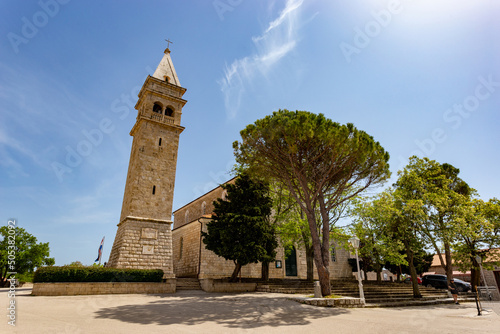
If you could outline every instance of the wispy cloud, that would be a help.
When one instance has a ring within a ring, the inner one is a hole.
[[[270,22],[265,31],[259,36],[253,37],[252,40],[256,48],[256,53],[233,61],[230,65],[226,65],[224,72],[224,77],[218,81],[225,100],[225,106],[228,117],[232,118],[236,116],[243,96],[247,86],[252,85],[253,80],[259,75],[264,76],[282,59],[296,47],[297,43],[297,24],[299,9],[303,5],[303,0],[288,0],[284,8],[281,12],[278,18]]]

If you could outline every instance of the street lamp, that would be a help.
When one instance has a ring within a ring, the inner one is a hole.
[[[355,236],[348,240],[349,241],[354,249],[355,249],[358,278],[359,291],[360,295],[361,302],[364,306],[365,304],[365,300],[361,275],[359,263],[358,253],[358,249],[360,244],[360,239]]]

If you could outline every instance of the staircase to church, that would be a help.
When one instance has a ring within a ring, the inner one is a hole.
[[[200,281],[196,278],[177,278],[176,281],[176,289],[177,291],[182,290],[201,290]]]
[[[412,286],[408,284],[387,282],[379,283],[370,281],[362,283],[366,302],[366,307],[390,307],[413,306],[452,303],[452,299],[448,297],[446,290],[430,288],[419,286],[422,297],[414,300]],[[267,292],[314,295],[314,283],[301,280],[281,280],[279,281],[262,282],[257,284],[257,291],[262,292]],[[344,281],[331,281],[332,293],[336,295],[359,298],[358,281],[350,280]],[[461,294],[458,301],[474,301],[474,297],[469,294]]]

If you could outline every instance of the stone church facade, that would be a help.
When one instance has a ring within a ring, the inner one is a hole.
[[[174,225],[172,235],[174,272],[176,277],[196,277],[200,279],[212,279],[225,278],[231,276],[235,266],[233,262],[225,259],[206,249],[201,238],[201,231],[207,232],[207,225],[211,220],[211,214],[213,210],[213,201],[219,198],[225,198],[225,192],[220,186],[178,209],[174,213]],[[287,256],[282,245],[277,248],[276,260],[270,264],[268,277],[278,279],[307,279],[307,271],[306,254],[303,248],[296,245],[293,252]],[[348,251],[332,243],[332,250],[330,266],[330,279],[340,279],[352,277],[352,271],[347,260],[351,256]],[[248,278],[261,278],[261,263],[244,265],[241,270],[241,276]],[[314,275],[317,280],[317,273],[314,267]],[[233,179],[227,182],[231,183],[235,181]]]

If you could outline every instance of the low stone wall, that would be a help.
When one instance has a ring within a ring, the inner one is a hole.
[[[255,292],[257,285],[256,283],[234,283],[217,280],[211,279],[200,279],[200,285],[203,291],[208,292],[224,292],[233,293],[250,292]]]
[[[360,298],[343,297],[341,298],[318,298],[296,297],[292,297],[288,299],[290,299],[301,303],[315,306],[328,307],[354,308],[363,307],[365,306],[362,303]]]
[[[175,293],[176,289],[176,279],[167,279],[165,283],[145,282],[95,282],[75,283],[71,282],[65,283],[34,283],[33,286],[32,295],[37,296],[51,296],[74,295],[86,295],[109,294],[152,294]]]

